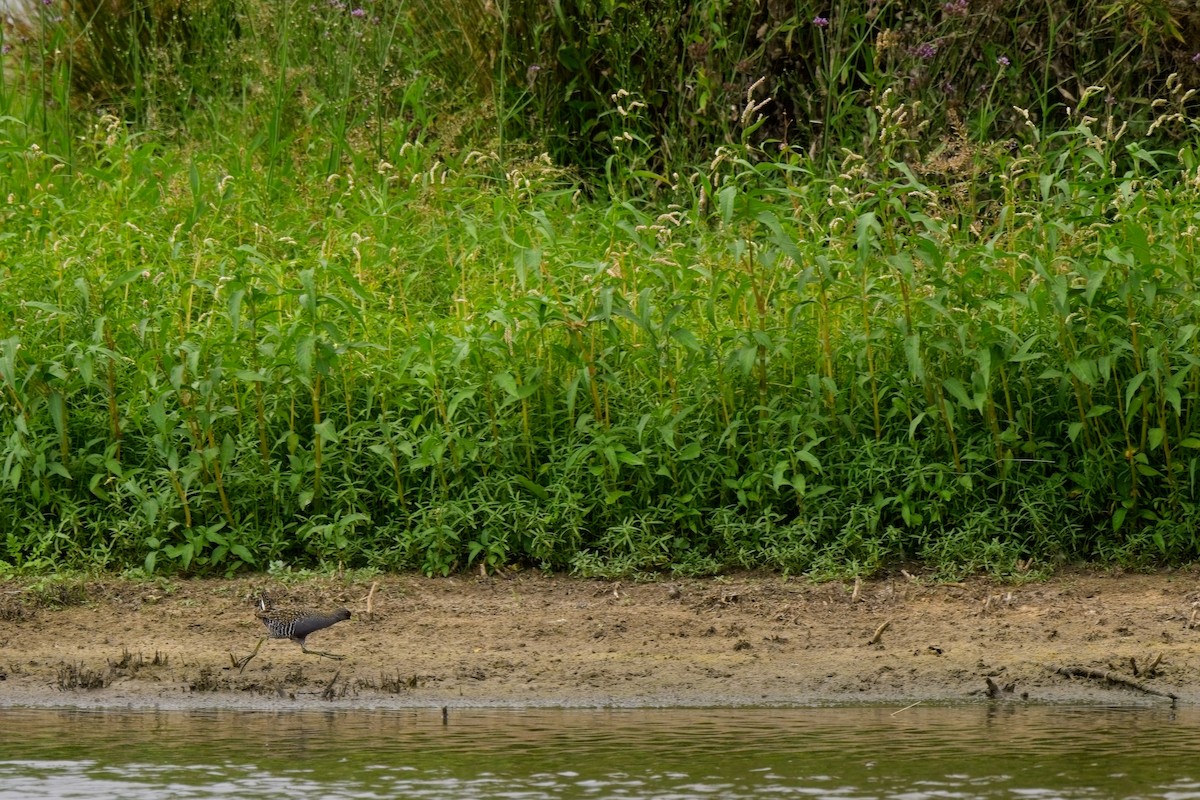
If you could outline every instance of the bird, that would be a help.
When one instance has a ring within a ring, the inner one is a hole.
[[[236,659],[231,655],[231,660],[241,673],[251,659],[256,656],[263,642],[269,639],[289,639],[299,644],[304,653],[341,661],[344,656],[326,652],[307,649],[305,641],[307,636],[337,623],[351,618],[351,612],[345,608],[339,608],[329,613],[305,609],[273,609],[266,597],[259,597],[256,616],[266,626],[268,634],[261,638],[252,652],[242,659]]]

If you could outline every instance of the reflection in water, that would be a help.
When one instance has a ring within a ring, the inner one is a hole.
[[[137,712],[0,710],[0,798],[98,797],[259,798],[711,798],[1042,798],[1200,798],[1200,766],[1191,758],[1200,729],[1200,710],[1075,708],[983,705],[966,707],[766,709],[452,711],[445,727],[437,710],[268,713],[238,712]]]

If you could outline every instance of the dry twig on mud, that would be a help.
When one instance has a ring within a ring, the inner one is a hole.
[[[323,700],[330,701],[336,698],[335,684],[340,676],[340,669],[338,669],[323,690],[321,694]]]
[[[374,603],[373,601],[375,593],[378,587],[378,581],[373,582],[369,591],[365,598],[366,610],[366,615],[367,620],[372,621],[374,620]]]
[[[1023,692],[1017,695],[1015,688],[1016,682],[1012,681],[1002,686],[997,683],[989,676],[985,676],[985,681],[987,686],[985,694],[989,699],[1012,699],[1019,696],[1023,700],[1028,700],[1028,692]]]
[[[1174,693],[1162,691],[1145,685],[1139,682],[1114,673],[1095,669],[1074,666],[1062,667],[1057,667],[1053,665],[1046,665],[1054,672],[1069,677],[1082,677],[1095,680],[1100,680],[1126,687],[1146,694],[1168,698],[1175,702],[1178,698]]]
[[[886,620],[876,628],[872,637],[868,642],[868,645],[874,645],[880,642],[882,635],[891,625],[891,620]]]
[[[1148,677],[1155,677],[1157,673],[1157,668],[1163,659],[1163,655],[1160,651],[1144,668],[1139,668],[1136,657],[1130,656],[1129,661],[1132,674],[1136,678],[1140,677],[1144,674]]]

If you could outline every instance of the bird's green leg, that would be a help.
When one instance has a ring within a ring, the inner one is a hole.
[[[232,654],[230,654],[231,660],[236,668],[238,666],[239,674],[243,671],[250,660],[256,656],[262,644],[266,640],[267,636],[259,639],[259,641],[253,651],[247,656],[241,659],[235,660]]]
[[[344,660],[345,656],[319,651],[311,650],[307,649],[305,645],[301,642],[301,648],[304,653],[329,658],[333,660]]]

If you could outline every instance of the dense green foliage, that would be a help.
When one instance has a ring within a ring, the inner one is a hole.
[[[9,57],[0,101],[0,566],[32,570],[88,565],[224,572],[279,564],[418,568],[434,573],[518,563],[604,574],[661,569],[704,574],[734,565],[820,574],[867,573],[918,558],[945,574],[1036,572],[1066,559],[1099,559],[1128,565],[1189,560],[1200,555],[1200,162],[1191,94],[1179,76],[1117,75],[1129,93],[1109,101],[1110,89],[1082,87],[1069,109],[1059,105],[1060,85],[1042,84],[1040,106],[1013,110],[999,63],[976,38],[956,58],[983,52],[986,105],[944,103],[930,111],[902,71],[854,69],[845,92],[807,83],[826,109],[796,147],[765,139],[773,125],[758,89],[740,85],[737,110],[706,123],[582,80],[616,79],[594,66],[563,97],[593,104],[562,110],[545,141],[578,148],[582,173],[538,152],[517,122],[549,108],[549,68],[518,84],[519,47],[506,45],[522,18],[483,15],[496,29],[475,30],[487,103],[474,121],[456,114],[445,41],[402,15],[338,4],[239,18],[256,37],[196,33],[207,46],[188,49],[188,26],[115,39],[116,55],[157,51],[156,65],[88,80],[62,54],[88,51],[37,38],[22,58]],[[658,120],[607,150],[596,182],[582,121]],[[171,64],[215,53],[215,41],[237,56],[203,74],[204,95]],[[1114,115],[1149,85],[1162,89],[1139,132]],[[874,35],[857,31],[853,59],[869,59]],[[835,24],[804,27],[804,40],[842,35]]]

